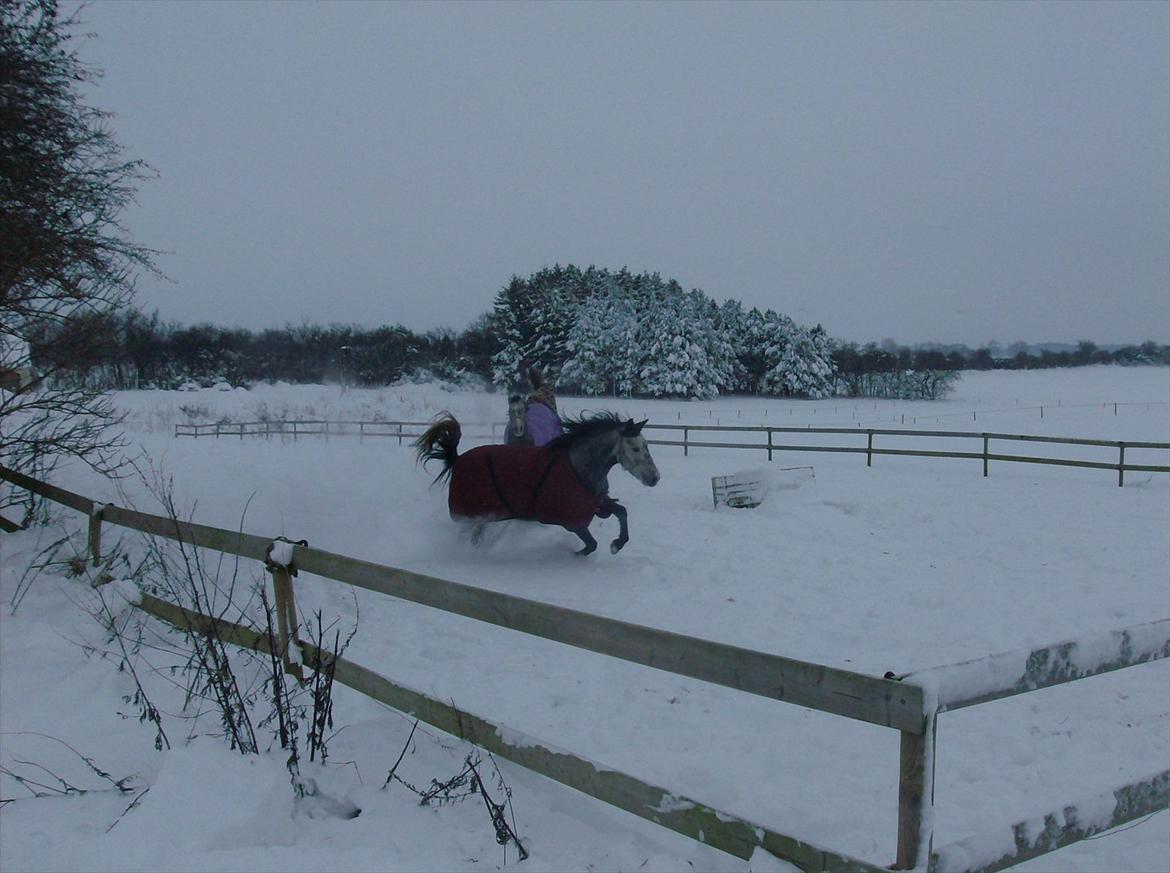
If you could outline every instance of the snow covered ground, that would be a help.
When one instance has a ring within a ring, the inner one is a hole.
[[[509,523],[477,549],[446,516],[445,497],[395,439],[174,439],[175,422],[273,418],[423,420],[446,408],[468,423],[503,420],[504,397],[405,384],[377,391],[313,386],[259,386],[251,391],[137,392],[118,395],[134,450],[174,478],[179,501],[201,523],[299,539],[331,551],[669,630],[877,675],[962,661],[1170,616],[1170,476],[1130,473],[1122,489],[1109,471],[994,463],[986,480],[979,461],[877,457],[871,469],[859,455],[782,454],[769,466],[759,451],[655,448],[662,483],[650,490],[615,470],[610,490],[629,507],[631,541],[623,552],[575,559],[576,538],[562,530]],[[0,762],[31,761],[61,772],[73,754],[33,731],[66,741],[116,777],[137,773],[135,784],[152,790],[120,820],[130,798],[109,793],[39,800],[0,776],[0,826],[3,869],[476,869],[505,860],[481,804],[422,810],[406,791],[377,790],[409,734],[410,721],[343,689],[338,696],[339,733],[321,783],[364,809],[353,822],[295,817],[282,761],[275,754],[243,763],[208,735],[215,725],[189,726],[163,677],[153,677],[175,735],[202,734],[191,746],[156,754],[150,728],[118,716],[130,680],[89,651],[107,648],[100,630],[78,610],[92,595],[76,581],[43,574],[15,613],[3,611]],[[297,606],[358,627],[349,658],[493,720],[745,818],[880,864],[894,858],[898,759],[897,733],[684,679],[360,591],[330,581],[300,575]],[[1146,776],[1170,765],[1170,664],[1164,661],[939,717],[935,846],[941,846]],[[1068,371],[968,373],[951,399],[933,403],[833,399],[811,402],[737,398],[691,403],[562,397],[562,412],[609,408],[658,423],[933,428],[1151,441],[1170,441],[1170,369],[1094,367]],[[522,839],[527,836],[535,869],[745,869],[743,864],[501,762]],[[1170,814],[1163,812],[1138,825],[1020,866],[1021,870],[1170,870]],[[417,784],[456,773],[467,751],[422,729],[403,765]],[[710,477],[759,470],[776,486],[756,510],[713,509]],[[143,483],[127,479],[119,489],[78,469],[65,469],[56,481],[87,495],[158,512]],[[49,531],[0,537],[4,604]],[[1062,447],[1012,445],[1008,453],[1064,455]],[[1166,452],[1127,453],[1127,461],[1166,464]],[[1087,448],[1075,456],[1115,462],[1114,450]],[[864,446],[864,439],[821,437],[809,441]],[[617,524],[598,521],[592,529],[603,543]],[[778,469],[810,465],[815,477]],[[965,440],[946,448],[979,450]]]

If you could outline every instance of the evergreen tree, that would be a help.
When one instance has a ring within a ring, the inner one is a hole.
[[[784,395],[789,394],[786,377],[787,355],[797,326],[789,317],[768,309],[763,315],[763,323],[761,331],[762,360],[763,374],[760,383],[761,392],[769,394]]]
[[[710,398],[717,395],[720,387],[730,383],[734,355],[730,346],[722,340],[708,308],[706,299],[698,290],[687,294],[678,293],[668,287],[651,295],[656,304],[641,322],[641,330],[646,339],[643,358],[638,374],[640,391],[655,396],[678,396],[700,398]]]
[[[584,299],[584,288],[580,271],[571,265],[565,268],[557,267],[540,271],[529,280],[530,293],[533,309],[530,314],[533,338],[527,357],[530,364],[539,367],[551,384],[556,383],[562,367],[568,356],[567,344],[577,311]]]
[[[561,372],[559,385],[574,387],[586,394],[597,395],[610,393],[629,395],[635,384],[638,361],[638,315],[632,299],[617,290],[594,292],[578,309],[566,346],[569,356]]]
[[[512,385],[520,376],[524,363],[530,358],[535,337],[530,317],[532,300],[528,283],[514,275],[508,284],[498,293],[493,306],[492,323],[500,347],[492,357],[492,378],[495,383],[506,388]]]
[[[716,329],[730,356],[730,380],[724,387],[725,391],[744,392],[750,391],[747,368],[742,357],[748,325],[748,316],[739,300],[729,299],[717,308],[712,301],[713,319]]]
[[[770,344],[769,340],[768,325],[764,315],[758,308],[754,307],[745,314],[738,348],[737,359],[742,372],[743,390],[753,393],[759,393],[763,387],[763,381],[768,369],[766,352]]]

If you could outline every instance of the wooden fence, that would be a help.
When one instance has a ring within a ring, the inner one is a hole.
[[[298,570],[571,646],[785,702],[898,730],[901,736],[896,867],[900,869],[996,871],[1170,805],[1170,770],[1115,790],[1111,815],[1092,818],[1079,813],[1102,809],[1100,797],[1087,804],[1069,804],[1046,817],[1043,831],[1031,833],[1026,822],[1011,824],[1016,852],[980,854],[982,847],[1004,845],[996,834],[990,842],[969,839],[935,851],[932,836],[936,718],[941,713],[1170,656],[1170,618],[1087,639],[891,678],[877,677],[647,627],[297,545],[292,560]],[[368,668],[340,658],[336,662],[337,681],[561,783],[736,856],[748,859],[757,846],[808,871],[879,871],[887,869],[722,812],[485,719],[379,675]],[[0,479],[86,514],[90,523],[88,551],[96,565],[100,560],[103,522],[262,562],[273,541],[253,534],[210,527],[100,503],[0,466]],[[178,626],[198,630],[214,619],[144,594],[138,608]],[[218,634],[239,645],[267,651],[267,637],[253,629],[219,621]],[[305,663],[320,663],[324,654],[294,635]],[[292,578],[278,570],[273,576],[278,596],[291,597]],[[971,682],[972,677],[996,676],[996,681]]]
[[[872,466],[874,456],[895,456],[953,458],[982,460],[984,478],[989,476],[990,461],[1039,464],[1112,470],[1118,471],[1118,484],[1123,487],[1125,471],[1161,472],[1170,474],[1170,465],[1132,464],[1125,461],[1125,449],[1145,449],[1170,451],[1170,443],[1102,440],[984,432],[884,429],[745,426],[679,425],[647,425],[645,427],[682,433],[682,440],[650,440],[654,444],[679,446],[687,455],[690,448],[741,448],[767,451],[768,460],[772,461],[774,452],[794,451],[865,454],[867,466]],[[997,453],[990,452],[991,440],[1079,446],[1109,447],[1118,451],[1118,463]],[[944,451],[874,447],[874,436],[902,438],[982,439],[982,452]],[[800,443],[776,443],[775,434],[832,434],[866,438],[866,446],[819,446]],[[765,435],[765,443],[739,443],[696,441],[689,439],[692,432],[734,432]]]
[[[399,446],[406,440],[417,438],[432,422],[403,421],[311,420],[273,420],[242,422],[182,423],[175,424],[175,436],[206,437],[229,437],[262,436],[266,438],[279,437],[291,437],[295,441],[301,437],[322,436],[327,440],[332,436],[357,436],[361,439],[385,437],[397,439]],[[502,436],[506,425],[498,423],[471,424],[491,432],[480,434],[464,434],[473,438],[495,440]]]
[[[789,427],[658,424],[648,423],[644,429],[680,433],[681,439],[647,439],[650,444],[680,447],[686,456],[694,448],[739,449],[765,451],[770,462],[776,452],[799,452],[865,454],[867,466],[872,466],[874,456],[895,456],[967,459],[982,461],[983,477],[988,477],[991,462],[1026,463],[1117,471],[1119,486],[1123,486],[1126,472],[1170,473],[1170,465],[1126,463],[1126,450],[1158,450],[1170,452],[1170,443],[1102,440],[984,432],[828,427]],[[367,437],[396,437],[400,445],[419,436],[430,423],[403,421],[291,421],[228,422],[175,425],[175,436],[239,436],[290,436],[294,439],[310,435],[356,435],[361,439]],[[991,452],[992,440],[999,442],[1031,443],[1110,448],[1117,452],[1117,462],[1044,457]],[[982,450],[977,452],[875,447],[874,436],[886,438],[968,439],[982,440]],[[830,446],[776,442],[776,434],[829,434],[865,439],[865,446]],[[691,439],[692,433],[740,433],[762,438],[763,442],[716,442]],[[468,434],[471,438],[496,440],[504,425],[483,423],[470,425],[491,433]]]

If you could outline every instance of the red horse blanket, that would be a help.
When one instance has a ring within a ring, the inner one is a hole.
[[[567,449],[514,445],[490,445],[475,448],[459,455],[453,467],[449,490],[449,508],[451,517],[488,520],[521,519],[561,525],[571,529],[585,528],[601,509],[607,495],[593,495],[579,480],[570,463]]]

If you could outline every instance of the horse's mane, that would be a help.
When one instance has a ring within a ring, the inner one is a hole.
[[[620,430],[626,426],[628,419],[612,412],[600,412],[589,414],[584,414],[580,417],[575,419],[563,419],[562,424],[565,432],[547,444],[548,448],[568,448],[583,440],[602,432]]]

